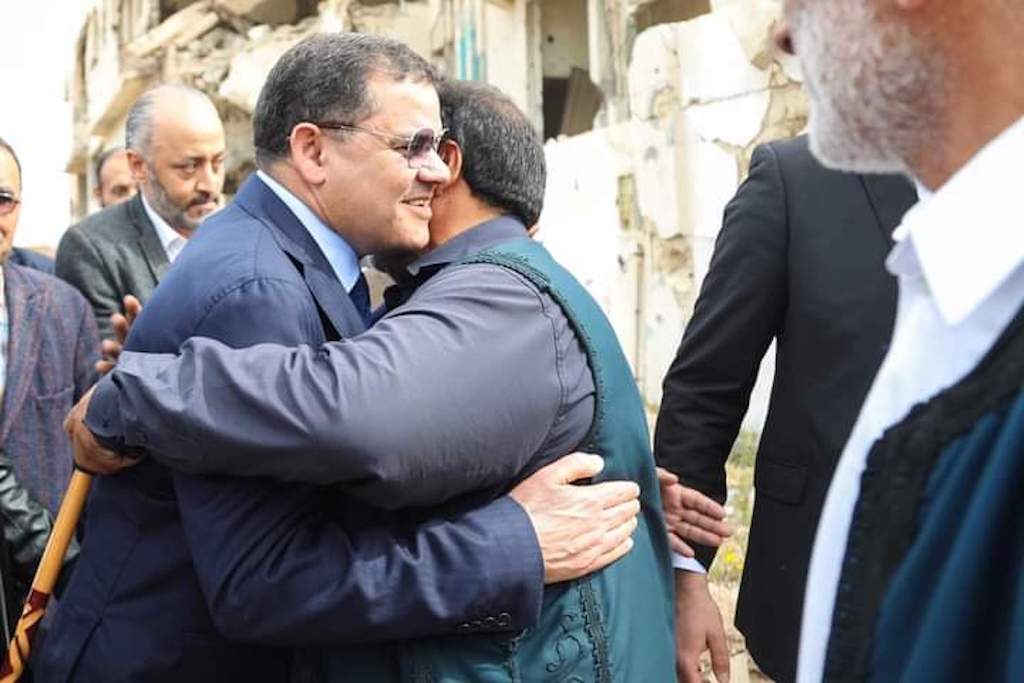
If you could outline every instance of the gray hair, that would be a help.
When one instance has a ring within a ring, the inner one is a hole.
[[[165,84],[154,87],[142,94],[136,101],[127,115],[125,127],[125,148],[147,156],[152,142],[153,132],[153,117],[155,105],[160,96],[169,92],[179,92],[196,98],[208,103],[213,106],[206,94],[194,88],[179,84]]]
[[[430,64],[404,44],[394,39],[357,33],[334,33],[309,36],[288,50],[272,68],[260,93],[253,117],[254,135],[257,163],[262,165],[285,156],[288,150],[288,138],[295,125],[304,122],[318,123],[329,117],[342,123],[353,124],[371,115],[377,106],[368,93],[367,82],[371,75],[382,74],[392,76],[396,81],[411,80],[434,85],[440,77]]]

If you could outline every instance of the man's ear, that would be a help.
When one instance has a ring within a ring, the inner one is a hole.
[[[438,188],[441,192],[453,186],[462,179],[463,155],[460,145],[455,141],[450,139],[443,141],[439,149],[439,154],[444,162],[448,167],[450,172],[450,179]]]
[[[145,159],[135,150],[129,149],[126,152],[126,157],[131,175],[136,184],[140,186],[148,181],[149,167]]]
[[[293,128],[289,137],[289,144],[290,160],[297,171],[304,180],[311,185],[318,186],[326,181],[324,138],[322,131],[314,125],[309,123],[299,123]]]

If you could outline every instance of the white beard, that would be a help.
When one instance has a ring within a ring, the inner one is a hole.
[[[813,153],[825,166],[841,170],[863,173],[908,173],[911,161],[918,158],[938,138],[939,118],[944,110],[944,85],[942,61],[907,27],[897,23],[880,21],[868,0],[806,0],[801,9],[791,11],[787,17],[796,50],[800,58],[810,102],[810,146]]]

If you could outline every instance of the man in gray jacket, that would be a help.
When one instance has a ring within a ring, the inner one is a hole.
[[[205,95],[185,86],[170,85],[158,87],[142,95],[130,111],[126,125],[127,158],[140,192],[133,199],[106,208],[67,230],[56,254],[56,275],[81,290],[92,306],[103,339],[114,338],[109,316],[121,312],[123,297],[134,294],[144,304],[201,221],[220,205],[224,176],[225,136],[217,110]]]

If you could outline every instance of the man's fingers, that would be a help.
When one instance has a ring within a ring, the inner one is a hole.
[[[685,557],[690,558],[695,557],[695,551],[677,535],[671,531],[668,534],[668,536],[671,550],[676,553]]]
[[[733,532],[732,526],[726,522],[703,514],[697,511],[684,509],[683,511],[672,511],[666,513],[666,518],[670,518],[674,520],[681,520],[718,536],[725,537],[731,536]]]
[[[115,336],[115,340],[119,343],[123,343],[127,336],[129,330],[130,324],[125,315],[118,313],[110,315],[110,320]]]
[[[640,508],[639,500],[628,501],[614,507],[605,509],[602,514],[602,518],[608,529],[616,529],[624,525],[632,523],[635,526]]]
[[[726,516],[726,511],[724,507],[713,499],[692,488],[680,486],[680,501],[685,509],[696,510],[704,514],[717,519],[724,519]]]
[[[590,572],[596,571],[604,568],[613,563],[627,554],[633,549],[634,542],[630,534],[616,545],[600,555],[596,559],[591,566]]]
[[[115,366],[114,362],[104,360],[98,361],[93,365],[98,375],[105,375],[111,371]]]
[[[126,295],[123,299],[123,305],[128,324],[131,325],[137,317],[141,311],[142,307],[140,300],[132,295]]]
[[[663,487],[667,487],[672,485],[678,483],[678,477],[674,474],[658,466],[656,469],[659,485]]]
[[[684,520],[666,518],[666,522],[670,529],[683,540],[703,545],[716,547],[720,546],[724,539],[720,536],[689,523]]]
[[[567,455],[539,470],[537,474],[541,473],[559,483],[567,484],[595,476],[604,468],[604,460],[600,456],[578,452]]]
[[[101,347],[102,353],[105,358],[116,358],[119,354],[122,348],[122,344],[120,342],[110,339],[104,339],[101,343]]]
[[[694,658],[684,657],[681,653],[677,653],[677,675],[680,683],[703,683],[703,677],[700,671],[699,656]]]
[[[613,508],[628,502],[638,500],[640,492],[639,486],[635,482],[627,481],[611,481],[593,485],[582,489],[586,494],[601,502],[602,508],[606,509]]]
[[[712,669],[718,683],[728,683],[730,676],[730,659],[727,641],[720,622],[718,629],[711,629],[708,635],[708,645],[710,652]]]

